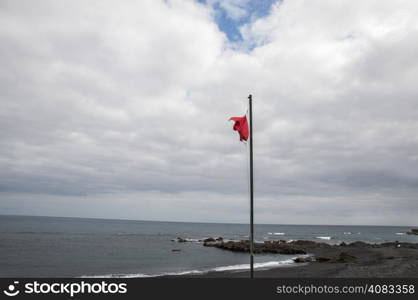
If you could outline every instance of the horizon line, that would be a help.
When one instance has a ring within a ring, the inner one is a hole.
[[[37,215],[15,214],[0,214],[0,217],[4,216],[29,217],[34,217],[57,218],[69,218],[82,219],[105,220],[125,221],[142,222],[154,222],[177,223],[187,223],[210,224],[214,224],[237,225],[249,225],[249,223],[222,222],[195,221],[184,221],[162,220],[149,220],[141,219],[115,218],[93,217],[71,216],[65,216],[43,215]],[[358,224],[352,225],[354,224],[305,224],[285,223],[281,224],[273,223],[256,223],[255,221],[255,225],[274,225],[297,226],[364,226],[377,227],[381,226],[392,227],[418,227],[418,225],[378,225],[374,224],[372,225]]]

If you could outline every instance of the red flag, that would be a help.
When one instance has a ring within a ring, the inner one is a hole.
[[[233,128],[234,131],[238,131],[238,132],[240,136],[240,141],[247,141],[247,140],[249,136],[249,131],[248,124],[246,116],[242,116],[244,117],[231,117],[229,120],[235,121]]]

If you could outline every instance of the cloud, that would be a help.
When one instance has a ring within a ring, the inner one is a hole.
[[[247,222],[246,151],[227,121],[228,117],[244,113],[248,93],[254,94],[256,221],[262,223],[314,223],[355,224],[414,224],[412,213],[418,209],[414,196],[418,192],[417,151],[418,107],[416,81],[418,74],[417,51],[418,5],[410,1],[370,1],[354,4],[348,1],[285,1],[274,4],[268,15],[253,19],[240,27],[243,42],[230,42],[215,22],[213,3],[178,1],[129,1],[119,6],[110,1],[40,1],[30,4],[17,1],[2,1],[0,12],[0,100],[0,212],[7,213],[230,222]],[[232,19],[249,13],[250,1],[222,2]]]

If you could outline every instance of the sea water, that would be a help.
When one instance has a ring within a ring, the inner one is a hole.
[[[248,254],[232,252],[211,247],[205,247],[198,240],[210,237],[222,237],[229,240],[237,240],[248,239],[249,225],[245,224],[192,223],[72,218],[16,216],[0,216],[0,277],[7,277],[135,277],[144,277],[171,274],[199,274],[209,271],[236,271],[248,269]],[[345,242],[362,241],[372,243],[377,243],[398,241],[418,243],[418,236],[404,234],[411,227],[377,226],[282,225],[264,225],[256,224],[255,229],[255,239],[260,242],[271,240],[310,240],[335,244]],[[295,255],[255,255],[256,268],[290,267],[295,265],[292,260]],[[191,242],[181,243],[173,242],[177,237],[188,238]]]

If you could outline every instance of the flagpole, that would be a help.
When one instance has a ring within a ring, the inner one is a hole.
[[[250,277],[254,279],[254,258],[253,254],[254,246],[254,227],[253,198],[254,194],[253,189],[253,128],[252,105],[252,96],[251,93],[248,97],[249,103],[249,110],[250,136],[249,134],[250,142]]]

